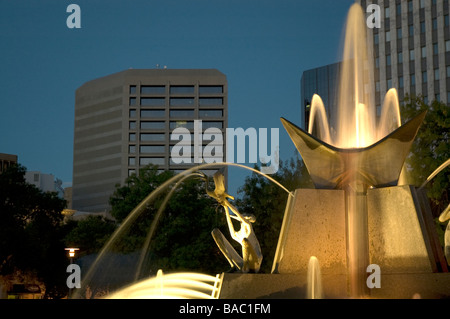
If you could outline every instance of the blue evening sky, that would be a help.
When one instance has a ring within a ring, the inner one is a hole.
[[[228,76],[229,127],[280,128],[280,158],[285,161],[294,155],[295,149],[278,118],[284,117],[300,125],[300,79],[303,71],[338,61],[343,29],[347,12],[354,0],[161,0],[157,1],[95,0],[0,0],[0,153],[17,154],[20,163],[29,169],[52,174],[69,185],[72,180],[74,113],[74,91],[87,81],[130,68],[155,68],[157,64],[173,69],[184,68],[216,68]],[[66,26],[67,6],[73,2],[81,7],[81,29],[70,29]],[[231,168],[230,173],[230,189],[244,183],[243,170]]]

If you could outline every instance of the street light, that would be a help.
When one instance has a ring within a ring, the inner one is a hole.
[[[71,257],[71,259],[75,257],[75,251],[79,250],[79,248],[65,248],[66,251],[67,249],[70,259]]]

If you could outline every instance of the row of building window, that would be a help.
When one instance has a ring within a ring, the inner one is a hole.
[[[140,94],[145,95],[166,95],[166,86],[162,85],[142,85],[139,90]],[[200,95],[205,94],[223,94],[223,86],[213,85],[201,85],[197,88]],[[195,94],[195,85],[190,86],[169,86],[169,94]],[[130,95],[137,95],[137,85],[131,85],[129,91]]]
[[[164,154],[166,150],[166,146],[164,145],[140,145],[139,148],[139,153],[144,154]],[[136,154],[136,149],[137,151],[136,145],[129,145],[129,154]],[[216,148],[217,148],[223,152],[223,146],[220,145],[215,148],[213,148],[212,154],[214,157]],[[169,150],[170,154],[171,153],[174,146],[175,145],[170,145]],[[194,154],[194,146],[191,146],[191,154]],[[204,150],[205,146],[204,144],[202,147],[202,155]]]
[[[140,118],[142,119],[165,118],[166,114],[166,110],[149,110],[143,109],[145,110],[140,110]],[[202,109],[198,111],[198,118],[219,118],[223,117],[223,110],[219,109]],[[170,110],[168,115],[172,118],[187,118],[192,119],[195,117],[196,111],[191,109],[181,110]],[[129,111],[129,117],[132,119],[137,117],[137,112],[134,108]]]
[[[139,136],[139,140],[142,142],[164,142],[166,137],[167,136],[163,133],[140,133]],[[136,142],[137,140],[137,134],[135,133],[129,133],[129,142]],[[194,138],[194,136],[192,133],[191,135],[191,139],[193,142]]]
[[[164,130],[166,127],[166,122],[162,121],[141,121],[139,126],[141,130]],[[185,128],[193,130],[194,128],[194,121],[169,121],[169,128],[172,130],[176,128]],[[223,127],[223,121],[202,121],[202,129],[213,128],[211,127],[222,129]],[[129,130],[137,130],[137,121],[129,121]]]
[[[391,15],[391,12],[390,7],[385,7],[384,13],[384,17],[387,19],[389,19]],[[407,11],[410,13],[414,12],[413,11],[413,1],[411,0],[409,0],[407,4]],[[396,15],[399,16],[402,14],[401,2],[398,2],[396,6]],[[420,0],[420,9],[424,9],[425,8],[426,0]],[[432,0],[432,5],[435,6],[437,2],[436,0]],[[447,5],[448,7],[448,0],[445,0],[444,2],[444,6]]]
[[[428,72],[423,70],[422,75],[422,83],[427,83],[428,81]],[[434,72],[434,81],[439,81],[440,77],[440,74],[439,69],[435,69]],[[416,79],[415,74],[411,74],[410,77],[410,85],[413,86],[416,84]],[[403,76],[401,76],[397,79],[399,79],[398,87],[403,89],[404,85],[404,80]],[[378,81],[374,84],[376,84],[376,92],[380,92],[380,82]],[[447,66],[446,71],[446,76],[450,78],[450,66]],[[388,88],[392,88],[392,79],[388,79],[387,82]]]
[[[163,97],[140,97],[140,106],[166,106],[166,99]],[[195,105],[195,98],[191,97],[179,97],[175,98],[169,98],[169,106],[191,106]],[[219,106],[223,105],[223,97],[202,97],[198,99],[198,106]],[[137,106],[137,97],[129,97],[129,106]]]
[[[409,61],[414,61],[415,59],[415,51],[416,50],[413,49],[409,50]],[[425,47],[421,47],[421,58],[426,58],[427,56],[427,47],[423,46]],[[397,63],[403,63],[403,52],[398,52],[397,55]],[[386,65],[389,66],[391,65],[391,55],[389,54],[387,55],[386,56]],[[438,47],[437,43],[433,45],[433,54],[436,55],[438,54]],[[379,57],[375,57],[375,67],[378,68],[380,67],[379,62]],[[446,41],[446,52],[450,52],[450,41]]]

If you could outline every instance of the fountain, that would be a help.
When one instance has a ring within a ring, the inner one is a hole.
[[[347,24],[343,66],[339,90],[339,105],[337,121],[330,129],[322,99],[317,94],[312,97],[309,133],[283,118],[282,123],[302,157],[314,184],[315,189],[298,189],[292,192],[277,184],[289,193],[271,274],[257,274],[262,257],[258,243],[249,223],[226,198],[233,198],[226,193],[219,175],[215,176],[216,191],[206,191],[224,207],[228,218],[237,218],[248,231],[240,238],[231,226],[230,231],[243,247],[242,257],[232,248],[221,233],[213,230],[213,236],[225,257],[240,272],[219,274],[215,276],[187,273],[164,275],[161,270],[156,277],[146,277],[142,275],[153,234],[169,197],[184,179],[194,176],[202,177],[199,170],[215,166],[240,166],[265,176],[273,182],[277,182],[261,172],[238,164],[228,163],[205,164],[188,170],[172,178],[152,193],[135,208],[107,244],[85,278],[84,285],[89,285],[93,277],[101,273],[113,244],[163,192],[169,190],[158,210],[142,249],[137,256],[137,266],[133,271],[134,277],[125,288],[121,287],[109,294],[109,298],[269,298],[412,298],[419,295],[423,298],[450,298],[450,277],[442,248],[438,240],[428,201],[423,189],[398,183],[407,154],[426,113],[420,114],[401,126],[398,97],[395,88],[386,93],[379,120],[369,91],[365,90],[370,67],[366,46],[366,30],[364,16],[360,5],[354,4],[350,9]],[[374,288],[367,285],[368,269],[379,269],[383,284]],[[450,218],[448,212],[443,212],[441,222]]]
[[[425,115],[419,114],[402,126],[396,89],[390,89],[385,96],[379,119],[371,96],[372,92],[366,89],[371,70],[366,47],[366,29],[363,11],[357,3],[350,8],[347,21],[342,70],[339,89],[337,122],[331,126],[328,122],[323,101],[316,93],[312,98],[308,133],[282,117],[282,123],[300,154],[313,181],[316,189],[297,189],[287,205],[271,275],[284,283],[284,290],[265,291],[266,295],[291,298],[308,297],[305,293],[309,286],[303,278],[307,278],[311,262],[308,256],[314,256],[320,261],[321,269],[323,296],[327,298],[411,298],[416,294],[424,298],[450,297],[450,279],[445,258],[437,236],[428,201],[423,189],[399,183],[404,162]],[[241,285],[258,286],[257,280],[225,274],[221,296],[238,297],[233,292]],[[380,288],[368,287],[367,280],[372,265],[376,265],[384,281]],[[290,280],[296,281],[298,287],[303,287],[301,293],[289,284]],[[259,296],[256,288],[252,297]],[[265,289],[259,286],[259,293]],[[267,282],[272,280],[259,278]]]

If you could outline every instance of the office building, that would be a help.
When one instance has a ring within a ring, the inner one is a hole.
[[[55,176],[51,174],[45,174],[38,171],[27,171],[25,174],[25,178],[26,182],[35,186],[44,192],[56,192],[60,198],[64,198],[64,190],[62,186],[62,180],[55,178]]]
[[[76,91],[75,104],[74,150],[72,196],[72,209],[92,212],[109,211],[108,201],[117,184],[122,184],[129,175],[139,173],[139,169],[149,164],[156,164],[160,170],[171,170],[177,173],[198,164],[192,159],[191,163],[176,164],[171,155],[172,149],[180,140],[171,140],[171,132],[178,127],[186,128],[190,133],[194,133],[194,120],[202,120],[202,130],[214,127],[224,132],[227,125],[227,80],[225,74],[213,69],[187,69],[183,70],[161,69],[130,69],[87,82]],[[212,169],[204,173],[211,174],[216,170]],[[204,145],[211,141],[203,141]]]
[[[311,101],[313,95],[318,94],[321,98],[324,104],[327,115],[329,119],[329,123],[333,123],[332,119],[336,116],[336,112],[338,100],[338,86],[341,66],[341,62],[332,64],[304,71],[301,78],[301,116],[301,127],[307,131],[308,131],[308,127]]]
[[[374,76],[371,80],[370,86],[375,89],[373,104],[377,106],[378,113],[382,105],[385,92],[391,88],[396,88],[401,103],[406,95],[422,95],[426,104],[436,100],[450,105],[450,39],[449,4],[448,0],[358,0],[365,11],[369,4],[377,4],[380,8],[380,28],[367,28],[369,54],[373,57]]]

